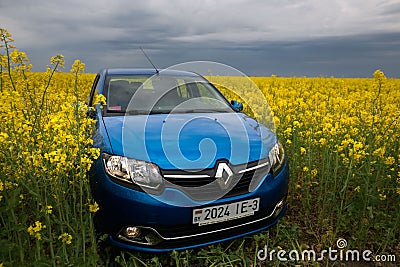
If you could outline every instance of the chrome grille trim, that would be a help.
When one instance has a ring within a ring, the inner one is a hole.
[[[163,177],[168,178],[209,178],[212,176],[208,175],[204,175],[200,174],[196,175],[190,175],[174,174],[170,174],[166,175],[163,175]]]
[[[265,162],[265,163],[249,168],[241,170],[238,172],[240,174],[245,172],[250,171],[264,167],[270,164],[268,163],[270,162]]]

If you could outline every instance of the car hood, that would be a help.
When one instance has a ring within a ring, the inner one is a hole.
[[[163,114],[103,117],[103,119],[111,145],[111,153],[145,161],[153,162],[163,169],[181,169],[185,170],[213,168],[218,160],[225,160],[234,165],[255,161],[268,156],[268,152],[277,141],[276,135],[255,120],[242,113],[198,113],[196,114]]]

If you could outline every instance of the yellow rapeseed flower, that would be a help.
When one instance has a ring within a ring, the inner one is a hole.
[[[13,187],[13,183],[9,182],[10,181],[5,181],[4,184],[4,188],[7,189],[12,189]]]
[[[98,206],[97,202],[94,202],[94,204],[90,204],[89,207],[89,212],[94,213],[95,213],[99,210],[99,206]]]
[[[324,146],[327,142],[326,138],[320,138],[318,142],[319,142],[319,144],[323,146],[323,144]]]
[[[59,55],[56,55],[52,57],[51,56],[50,63],[53,65],[58,65],[58,67],[63,68],[64,66],[65,61],[64,60],[64,56],[61,54],[57,54]]]
[[[391,156],[387,157],[385,160],[385,164],[387,165],[391,165],[395,163],[395,158]]]
[[[34,225],[29,226],[27,230],[30,235],[35,237],[38,240],[42,240],[40,232],[41,230],[46,228],[46,225],[43,225],[40,221],[36,221]]]
[[[61,240],[61,242],[66,244],[69,245],[72,243],[72,236],[70,234],[66,233],[63,233],[59,235],[58,240]]]
[[[302,126],[300,122],[296,120],[296,121],[293,122],[293,127],[294,129],[298,128]]]
[[[293,128],[289,127],[285,129],[287,130],[284,131],[284,135],[288,137],[290,137],[292,133],[292,129]]]
[[[93,105],[100,104],[101,104],[105,105],[106,103],[106,97],[104,95],[100,94],[96,94],[94,97]]]
[[[373,155],[378,156],[382,158],[383,158],[383,157],[385,153],[385,149],[386,148],[382,147],[380,148],[379,148],[373,151]]]
[[[50,205],[47,205],[46,208],[46,213],[48,214],[52,214],[52,209],[54,208]]]
[[[311,177],[313,177],[313,178],[317,176],[318,172],[318,170],[316,169],[312,169],[311,172]]]
[[[3,132],[1,132],[0,135],[0,143],[4,142],[8,139],[9,135],[7,133]]]

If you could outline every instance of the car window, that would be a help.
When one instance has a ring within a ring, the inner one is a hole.
[[[127,108],[131,99],[137,90],[142,87],[144,82],[146,81],[147,77],[136,76],[126,77],[122,77],[116,76],[108,80],[107,93],[107,111],[119,111],[124,112]]]
[[[107,113],[119,113],[138,114],[169,113],[173,112],[180,113],[205,112],[233,112],[233,110],[225,98],[211,85],[206,81],[196,77],[181,77],[167,76],[147,77],[135,75],[129,76],[113,76],[108,79],[107,94]]]
[[[177,79],[177,83],[178,85],[177,89],[177,93],[181,98],[188,99],[194,96],[192,94],[191,92],[187,86],[186,81],[183,79]]]

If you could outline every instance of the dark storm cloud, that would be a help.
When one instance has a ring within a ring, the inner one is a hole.
[[[388,33],[384,34],[365,35],[336,38],[323,38],[294,42],[269,42],[254,44],[250,46],[234,46],[228,45],[209,48],[202,48],[197,45],[173,48],[169,48],[168,53],[181,56],[185,60],[197,59],[214,60],[233,66],[248,74],[255,75],[267,75],[276,74],[282,76],[321,76],[371,77],[374,70],[380,68],[390,77],[400,77],[399,61],[400,57],[400,33]]]
[[[251,51],[258,51],[259,58],[263,58],[268,70],[273,73],[280,75],[315,76],[343,76],[362,77],[371,76],[374,70],[380,68],[385,71],[387,75],[399,77],[400,69],[398,64],[400,57],[400,33],[387,33],[383,34],[378,34],[338,37],[329,37],[313,39],[299,42],[280,42],[254,48]],[[261,66],[258,71],[253,69],[259,76],[264,74],[260,72]]]
[[[310,0],[304,1],[274,0],[270,1],[242,0],[229,1],[225,0],[197,2],[180,0],[166,1],[151,0],[147,1],[72,1],[40,0],[35,2],[26,0],[5,0],[0,3],[2,18],[0,26],[6,28],[12,33],[18,48],[27,52],[36,70],[44,69],[50,57],[59,53],[64,55],[69,66],[76,57],[87,63],[87,71],[95,72],[104,67],[149,67],[150,65],[139,49],[141,45],[159,67],[165,67],[187,61],[200,60],[218,61],[233,66],[250,75],[277,75],[318,76],[370,76],[376,68],[382,68],[388,76],[399,76],[400,12],[400,1],[357,0],[353,1],[338,0],[334,1]]]

